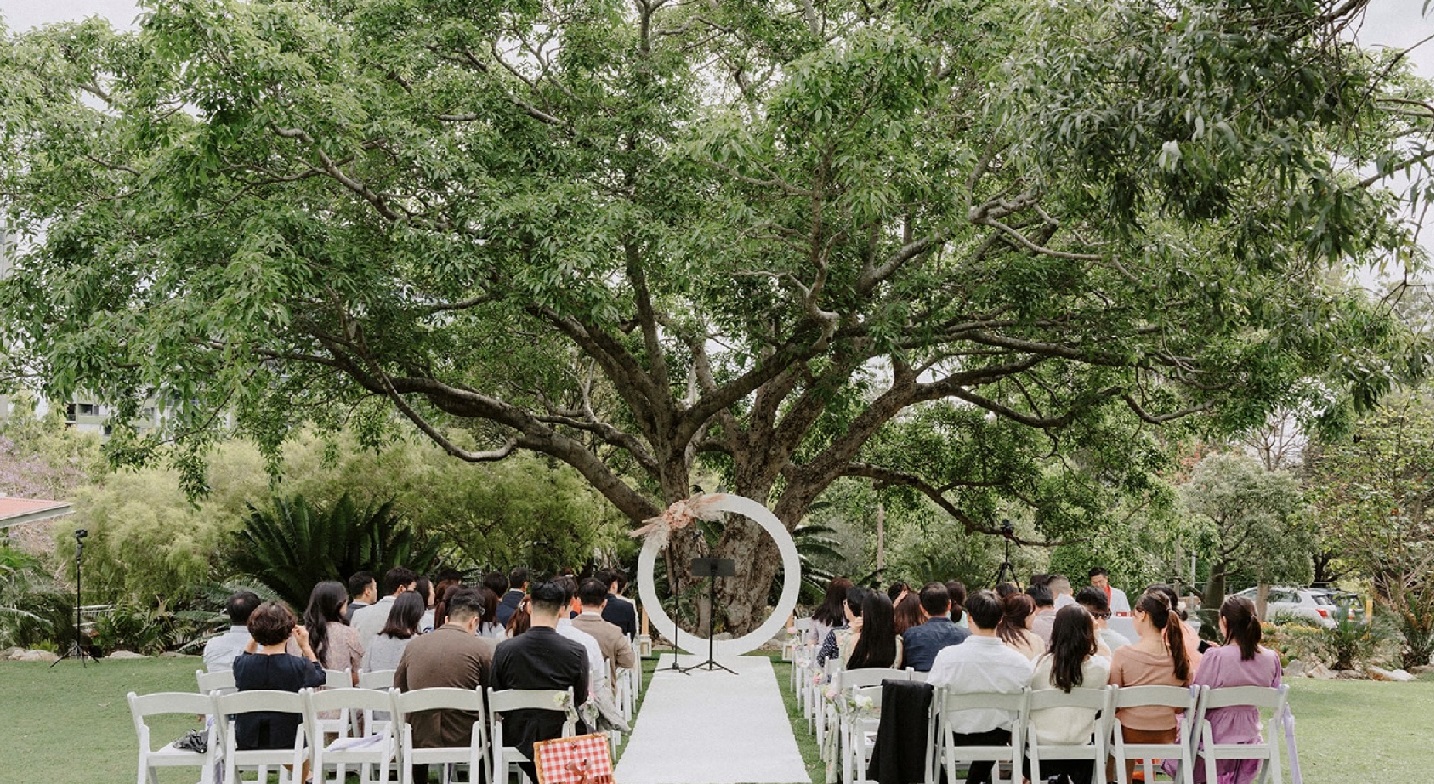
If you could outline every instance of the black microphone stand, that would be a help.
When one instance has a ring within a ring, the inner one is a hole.
[[[82,642],[82,621],[81,598],[83,539],[89,534],[86,530],[80,529],[75,532],[76,548],[75,555],[76,577],[74,641],[72,645],[61,657],[51,664],[51,668],[67,658],[74,657],[81,661],[83,668],[87,667],[85,660],[99,661],[85,651]]]

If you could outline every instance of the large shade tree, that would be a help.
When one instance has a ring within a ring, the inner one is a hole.
[[[1410,252],[1385,174],[1425,171],[1429,89],[1411,80],[1397,53],[1360,51],[1343,33],[1362,13],[1361,0],[1026,3],[1012,0],[507,0],[151,0],[137,33],[117,33],[96,20],[8,38],[0,52],[0,182],[13,228],[27,241],[0,293],[1,336],[19,367],[58,396],[82,383],[129,413],[151,396],[170,410],[170,433],[196,454],[229,418],[272,450],[298,422],[404,416],[462,461],[494,461],[524,449],[570,465],[627,517],[637,521],[690,494],[696,473],[719,470],[730,490],[766,503],[791,527],[838,477],[856,476],[925,493],[968,531],[994,531],[1000,510],[1017,509],[1045,539],[1092,533],[1112,496],[1144,492],[1154,460],[1145,428],[1185,418],[1217,431],[1256,424],[1305,377],[1331,376],[1352,401],[1369,401],[1415,357],[1387,315],[1340,284],[1342,268]],[[755,626],[779,560],[756,526],[726,525],[717,549],[751,567],[720,589],[732,631]],[[119,424],[113,454],[143,460],[149,447]],[[671,553],[682,560],[706,545],[681,536]]]

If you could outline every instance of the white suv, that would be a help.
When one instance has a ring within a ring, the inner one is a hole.
[[[1270,587],[1267,599],[1264,620],[1279,620],[1292,617],[1313,622],[1327,628],[1336,626],[1336,616],[1340,609],[1327,592],[1303,588],[1280,587]],[[1247,598],[1252,602],[1256,602],[1258,587],[1239,592],[1235,595]]]

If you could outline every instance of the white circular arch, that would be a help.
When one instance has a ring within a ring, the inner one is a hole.
[[[776,541],[782,558],[784,573],[784,585],[777,607],[761,626],[741,638],[713,642],[713,655],[717,658],[728,658],[742,655],[756,649],[769,641],[783,629],[797,602],[801,578],[800,561],[794,540],[779,519],[764,505],[744,497],[726,494],[708,501],[709,508],[743,515],[757,523]],[[657,596],[654,583],[654,565],[662,544],[650,536],[644,543],[638,562],[638,580],[639,594],[652,626],[668,640],[678,638],[676,625],[666,613]],[[707,640],[689,632],[680,635],[678,648],[689,653],[705,652]]]

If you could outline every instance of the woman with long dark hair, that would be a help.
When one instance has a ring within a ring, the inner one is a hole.
[[[412,638],[420,634],[419,627],[424,614],[424,602],[418,592],[404,592],[397,597],[392,605],[384,627],[375,637],[362,657],[361,670],[365,672],[396,669],[403,652]]]
[[[1099,637],[1091,614],[1079,605],[1070,605],[1056,612],[1052,630],[1052,639],[1048,650],[1037,659],[1030,684],[1032,690],[1057,689],[1069,694],[1074,688],[1102,690],[1107,685],[1111,667],[1110,659],[1097,654]],[[1031,713],[1029,724],[1039,742],[1050,744],[1078,744],[1090,742],[1096,729],[1096,711],[1082,708],[1052,708]],[[1053,760],[1042,763],[1041,775],[1045,779],[1061,775],[1067,776],[1072,784],[1089,784],[1092,772],[1092,763],[1076,760]]]
[[[1283,679],[1279,655],[1261,645],[1262,629],[1252,602],[1245,597],[1231,596],[1224,601],[1219,612],[1219,628],[1224,644],[1209,650],[1203,655],[1192,684],[1216,688],[1243,686],[1278,687]],[[1262,742],[1259,710],[1249,705],[1210,709],[1206,714],[1215,742],[1221,744]],[[1255,780],[1259,767],[1257,760],[1216,760],[1218,784],[1247,784]],[[1204,781],[1204,765],[1197,765],[1194,770],[1197,781]]]
[[[844,664],[857,637],[861,634],[862,624],[862,604],[869,589],[859,586],[854,586],[848,590],[843,605],[845,624],[828,632],[818,653],[817,660],[818,665],[824,665],[829,659],[840,659]]]
[[[846,668],[850,670],[869,668],[901,668],[903,658],[903,639],[895,630],[893,605],[885,594],[870,590],[863,599],[860,612],[861,623],[859,632],[845,657]]]
[[[845,626],[846,620],[843,604],[849,589],[853,587],[852,581],[844,577],[836,577],[829,582],[823,602],[813,613],[808,642],[819,646],[825,642],[828,633],[834,629]]]
[[[1148,591],[1133,605],[1132,614],[1138,637],[1137,641],[1113,652],[1110,682],[1120,686],[1165,685],[1184,687],[1190,685],[1192,672],[1186,649],[1183,625],[1171,606],[1167,595],[1158,591]],[[1178,722],[1174,708],[1158,706],[1139,706],[1119,709],[1116,713],[1125,742],[1139,744],[1172,744],[1177,736]],[[1135,760],[1127,761],[1127,773],[1133,773]]]
[[[909,591],[896,602],[893,609],[893,618],[896,635],[901,636],[908,629],[923,623],[922,611],[919,597],[917,593]]]
[[[345,620],[348,594],[344,584],[334,581],[325,581],[317,584],[312,590],[309,602],[303,616],[303,624],[306,629],[311,646],[325,669],[341,670],[350,669],[353,685],[357,686],[363,653],[363,649],[357,630],[349,626]]]
[[[1033,662],[1045,649],[1045,643],[1030,628],[1035,611],[1035,601],[1026,593],[1013,593],[1002,601],[1003,611],[1002,617],[997,627],[997,636],[1004,643],[1020,652]]]

